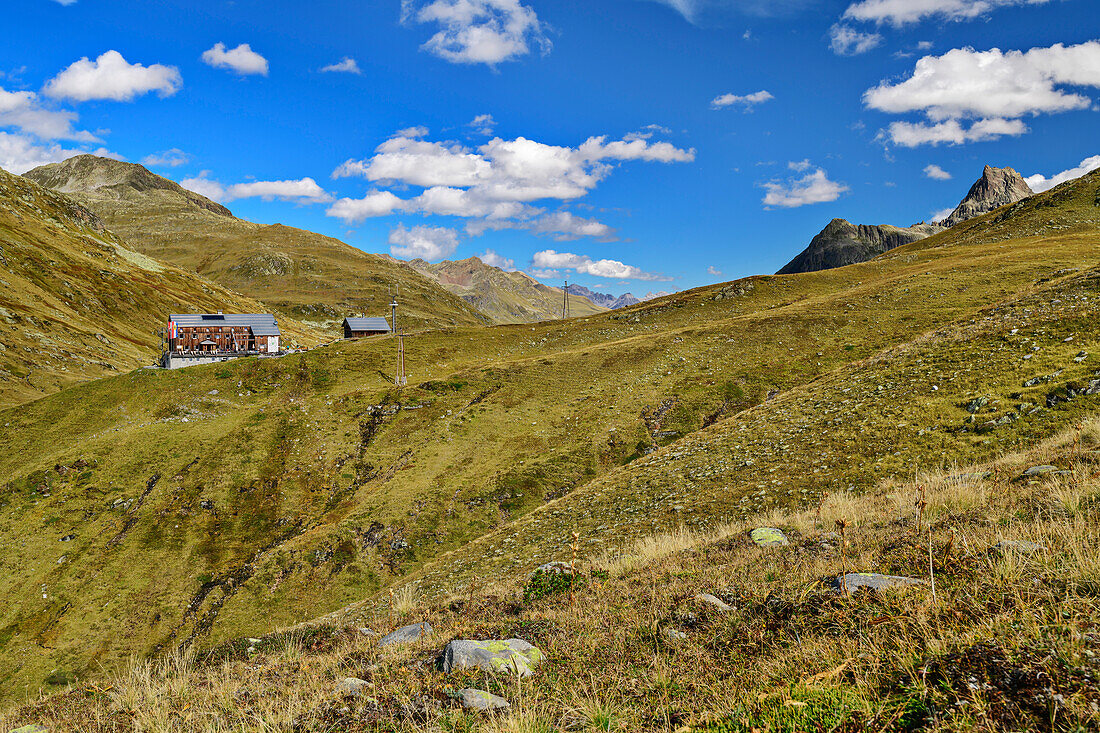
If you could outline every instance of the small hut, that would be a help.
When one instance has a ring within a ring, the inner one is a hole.
[[[344,339],[390,334],[391,330],[388,321],[383,317],[346,317],[343,322]]]

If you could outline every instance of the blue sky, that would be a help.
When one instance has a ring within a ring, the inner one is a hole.
[[[6,10],[5,44],[0,49],[0,167],[17,172],[85,150],[132,160],[222,201],[243,218],[319,230],[368,251],[439,260],[472,256],[533,273],[554,284],[564,277],[612,293],[672,291],[779,269],[834,216],[864,223],[912,224],[958,203],[985,163],[1014,166],[1039,188],[1100,165],[1096,98],[1100,84],[1100,17],[1090,0],[375,0],[366,2],[25,0]]]

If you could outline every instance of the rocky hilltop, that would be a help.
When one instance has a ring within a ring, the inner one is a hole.
[[[475,256],[461,260],[430,263],[420,258],[404,263],[422,274],[432,279],[498,323],[527,323],[560,318],[562,313],[563,293],[561,289],[545,285],[518,271],[508,272],[485,263]],[[607,310],[579,294],[577,287],[570,286],[570,313],[575,317],[590,315]]]
[[[196,273],[263,303],[267,310],[302,321],[334,337],[344,316],[355,313],[386,314],[393,287],[401,289],[403,324],[409,328],[485,324],[490,319],[434,281],[394,260],[360,250],[333,238],[280,224],[264,225],[234,217],[228,209],[138,165],[90,155],[83,155],[28,171],[24,176],[46,187],[63,192],[99,216],[131,249]]]
[[[999,208],[1019,201],[1035,194],[1019,173],[1011,167],[997,168],[986,165],[980,179],[974,183],[966,196],[954,211],[941,224],[946,227],[950,227]]]
[[[889,225],[855,225],[843,219],[837,218],[816,235],[807,248],[776,274],[789,274],[825,270],[866,261],[894,248],[920,240],[942,231],[942,227],[932,224],[918,224],[906,229]]]

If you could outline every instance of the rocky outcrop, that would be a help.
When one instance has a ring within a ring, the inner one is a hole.
[[[998,168],[986,165],[982,177],[974,183],[967,195],[953,212],[941,224],[946,227],[954,226],[967,220],[989,212],[1006,205],[1013,204],[1035,194],[1019,173],[1010,167]]]
[[[835,219],[814,238],[806,249],[780,270],[777,274],[790,274],[825,270],[866,261],[897,247],[932,236],[943,229],[939,226],[922,223],[905,229],[889,225],[855,225],[843,219]]]

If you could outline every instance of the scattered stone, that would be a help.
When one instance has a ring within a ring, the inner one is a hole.
[[[519,639],[478,641],[470,640],[453,640],[446,645],[443,653],[442,666],[445,673],[460,669],[480,669],[487,672],[512,672],[525,677],[533,674],[533,668],[545,658],[542,652],[524,640]]]
[[[667,639],[674,642],[683,641],[688,638],[686,633],[672,628],[665,628],[664,633]]]
[[[570,564],[562,561],[551,561],[540,566],[531,574],[534,575],[540,573],[547,575],[570,575],[574,572]]]
[[[757,546],[768,547],[785,546],[790,544],[788,539],[782,531],[776,528],[766,527],[762,527],[751,530],[750,538]]]
[[[894,576],[875,573],[849,573],[832,580],[831,586],[835,591],[849,594],[853,594],[861,588],[865,588],[879,592],[916,585],[923,585],[926,581],[902,576]]]
[[[1023,476],[1031,477],[1053,472],[1058,470],[1056,466],[1048,465],[1040,465],[1031,467],[1024,471]]]
[[[12,729],[9,733],[49,733],[49,729],[47,727],[37,724],[30,724],[18,728]]]
[[[1001,540],[991,547],[991,551],[1002,556],[1009,552],[1016,552],[1022,554],[1032,554],[1046,550],[1045,546],[1028,541],[1016,540]]]
[[[74,540],[76,536],[74,535],[76,534],[68,534],[60,539],[61,542],[69,542]]]
[[[341,696],[348,697],[359,697],[369,685],[367,681],[357,678],[349,677],[344,679],[337,685],[337,691]]]
[[[988,396],[980,396],[963,405],[963,406],[966,411],[972,414],[979,412],[982,408],[990,404],[991,400]]]
[[[1084,351],[1080,351],[1074,358],[1074,362],[1079,363],[1085,361],[1088,357],[1088,353]]]
[[[420,622],[403,627],[392,632],[381,638],[378,643],[379,647],[395,644],[399,644],[410,643],[419,639],[432,633],[432,626],[427,622]]]
[[[465,688],[457,691],[456,696],[464,708],[485,711],[506,709],[510,707],[509,701],[503,698],[484,691],[469,688]]]
[[[712,606],[721,611],[728,611],[733,610],[732,607],[714,595],[707,593],[700,593],[695,596],[695,600]]]

